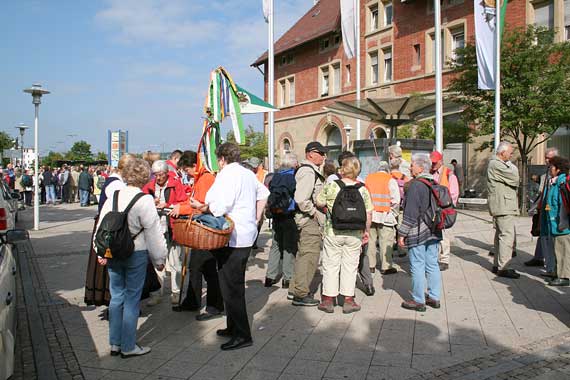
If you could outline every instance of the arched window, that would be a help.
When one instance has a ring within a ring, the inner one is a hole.
[[[283,141],[282,145],[285,152],[290,152],[291,150],[291,143],[289,139],[287,138],[286,137]]]
[[[378,128],[373,129],[373,133],[375,138],[378,139],[383,138],[387,138],[387,135],[384,129],[380,127],[376,127]]]
[[[328,131],[327,132],[327,136],[326,145],[329,146],[341,146],[342,144],[342,137],[340,129],[335,125],[331,125]]]

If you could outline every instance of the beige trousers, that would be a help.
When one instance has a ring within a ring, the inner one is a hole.
[[[171,289],[172,293],[179,293],[180,291],[181,274],[183,258],[183,251],[182,247],[178,245],[173,243],[172,247],[169,250],[166,262],[165,269],[170,272],[171,282]]]
[[[322,239],[321,231],[316,219],[310,219],[299,231],[298,251],[295,260],[294,274],[289,288],[294,294],[297,297],[303,298],[309,294],[309,288],[316,271],[320,254]]]
[[[440,242],[439,249],[439,263],[448,264],[449,264],[450,258],[450,254],[451,238],[450,233],[443,229],[442,234],[443,238]]]
[[[554,236],[554,251],[556,258],[556,267],[557,277],[565,279],[570,279],[570,234],[565,235]]]
[[[322,262],[322,272],[323,276],[322,285],[322,292],[324,296],[335,297],[340,294],[351,297],[355,295],[355,287],[362,241],[361,239],[353,236],[335,235],[337,236],[325,236],[324,242]]]
[[[494,249],[495,250],[494,261],[494,266],[497,266],[499,270],[504,270],[508,269],[508,264],[512,257],[512,253],[515,239],[515,217],[512,215],[507,215],[503,216],[495,216],[493,220],[495,228]]]
[[[370,238],[368,246],[368,255],[370,268],[377,268],[377,253],[381,261],[381,270],[389,269],[393,267],[393,243],[394,245],[396,231],[394,226],[389,226],[376,223],[372,223],[370,231]],[[377,240],[379,244],[379,252],[377,252],[376,245]]]

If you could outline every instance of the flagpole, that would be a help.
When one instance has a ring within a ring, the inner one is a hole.
[[[361,48],[360,43],[360,0],[355,0],[356,19],[355,23],[356,33],[356,87],[356,99],[358,103],[358,106],[360,106],[361,92],[361,61],[360,52]],[[356,123],[356,140],[361,140],[361,120],[357,118]]]
[[[494,148],[496,152],[501,139],[500,126],[500,100],[501,102],[500,88],[501,84],[500,71],[501,37],[501,10],[500,1],[496,0],[495,29],[495,74],[494,72],[495,80],[495,109],[494,132]]]
[[[268,52],[268,101],[270,105],[274,106],[274,18],[273,14],[274,6],[274,0],[269,0],[268,29],[268,45],[269,43]],[[274,165],[275,151],[274,112],[268,112],[268,124],[269,136],[268,141],[269,155],[268,160],[269,168],[269,172],[273,172],[275,169]]]
[[[443,120],[442,113],[443,115],[442,98],[442,56],[441,33],[441,13],[440,0],[434,0],[434,17],[435,49],[435,92],[436,100],[435,98],[436,107],[435,130],[436,146],[436,150],[443,153]]]

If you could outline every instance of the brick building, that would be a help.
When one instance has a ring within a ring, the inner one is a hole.
[[[356,58],[348,60],[344,53],[340,28],[340,0],[320,0],[275,43],[275,93],[276,105],[281,110],[275,114],[275,142],[277,155],[291,150],[301,157],[306,142],[317,139],[337,151],[346,145],[348,134],[350,142],[356,139],[356,119],[322,109],[338,101],[352,101],[356,99]],[[360,21],[361,59],[361,97],[375,99],[402,96],[417,93],[433,93],[435,88],[434,67],[434,27],[433,0],[361,0]],[[558,41],[570,38],[570,0],[531,1],[527,0],[511,0],[507,5],[506,22],[509,27],[523,26],[528,22],[556,28]],[[473,4],[471,0],[442,0],[442,42],[443,63],[453,58],[455,49],[474,39]],[[463,146],[460,153],[449,150],[445,161],[457,156],[468,170],[476,172],[483,170],[484,155],[474,151],[478,144]],[[372,132],[377,138],[387,137],[389,130],[384,124],[361,121],[361,139],[367,139]],[[444,89],[448,84],[452,75],[448,67],[444,64],[443,79]],[[267,66],[267,53],[254,61],[253,66]],[[559,143],[568,144],[570,133],[566,128],[559,137]],[[544,147],[535,151],[533,163],[541,163]],[[266,87],[267,92],[267,70],[264,70]]]

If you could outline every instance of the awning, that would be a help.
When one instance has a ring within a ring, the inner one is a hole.
[[[401,125],[418,122],[424,120],[435,118],[435,95],[414,95],[394,98],[385,98],[373,99],[369,98],[352,101],[339,101],[323,108],[333,112],[358,119],[382,123],[392,127],[396,127]],[[443,105],[443,116],[455,114],[462,112],[462,106],[444,98]]]

